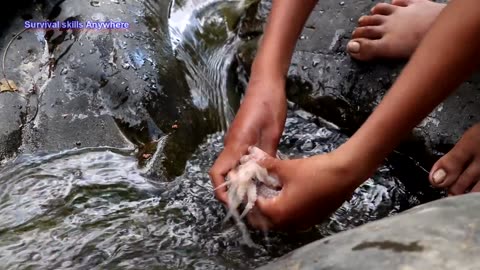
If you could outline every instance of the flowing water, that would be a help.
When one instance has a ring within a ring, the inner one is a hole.
[[[410,205],[404,188],[390,173],[389,168],[385,167],[358,189],[351,200],[343,205],[329,220],[311,231],[294,234],[262,234],[251,230],[254,241],[262,247],[255,250],[244,245],[239,231],[233,223],[222,224],[226,212],[213,196],[212,189],[207,172],[222,145],[222,133],[212,134],[188,162],[184,174],[171,182],[160,182],[145,176],[145,167],[139,166],[133,149],[97,148],[65,151],[60,153],[39,156],[33,155],[23,155],[3,165],[0,171],[0,258],[5,269],[69,269],[244,269],[261,265],[299,246],[328,235],[354,227],[369,221],[397,213]],[[344,136],[326,125],[312,123],[291,112],[281,146],[283,153],[291,157],[329,152],[345,140]]]
[[[393,173],[391,165],[387,164],[381,167],[374,176],[357,189],[351,200],[347,202],[323,223],[308,231],[288,234],[251,232],[253,239],[261,248],[249,248],[244,245],[239,231],[233,223],[222,223],[226,211],[214,197],[207,172],[222,148],[223,135],[233,117],[240,98],[235,85],[238,75],[232,67],[236,51],[243,43],[235,31],[247,6],[251,4],[246,1],[204,1],[188,0],[171,2],[167,14],[165,1],[137,1],[144,9],[127,9],[142,18],[148,10],[150,26],[160,38],[163,58],[157,59],[162,81],[167,85],[178,79],[175,74],[181,74],[188,87],[189,99],[198,112],[207,112],[204,119],[215,119],[213,125],[218,130],[198,139],[189,134],[191,140],[202,139],[188,159],[180,175],[168,181],[150,172],[160,152],[156,151],[152,160],[139,162],[139,147],[72,147],[57,151],[22,153],[13,158],[4,160],[0,168],[0,269],[250,269],[264,264],[300,246],[320,238],[384,217],[398,213],[419,203],[415,194],[410,193]],[[280,148],[281,152],[290,157],[307,156],[329,152],[348,139],[332,125],[291,106]],[[148,56],[136,54],[132,61],[141,65]],[[106,1],[92,1],[90,9],[101,8]],[[181,64],[181,68],[171,64],[172,56]],[[162,122],[153,116],[150,127]],[[181,91],[166,87],[157,91]],[[119,6],[123,1],[110,1]]]

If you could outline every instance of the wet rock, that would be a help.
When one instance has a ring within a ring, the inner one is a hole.
[[[21,151],[27,153],[41,151],[54,152],[76,147],[110,146],[115,148],[136,147],[142,150],[154,148],[157,140],[169,134],[162,155],[167,157],[159,166],[152,168],[151,175],[175,177],[182,173],[187,160],[206,135],[218,129],[218,118],[211,108],[197,109],[193,103],[189,86],[186,81],[184,64],[176,59],[170,43],[168,19],[169,5],[168,1],[145,1],[130,3],[125,9],[126,1],[91,1],[83,2],[67,0],[63,1],[45,1],[24,6],[24,10],[33,21],[56,20],[62,22],[96,20],[102,21],[115,20],[129,23],[129,29],[98,30],[72,29],[53,29],[21,32],[22,42],[13,41],[6,56],[7,77],[16,82],[23,93],[30,93],[30,102],[26,111],[26,122],[16,137],[20,136],[17,144],[8,144],[9,148],[18,148],[22,141]],[[3,31],[0,37],[0,47],[5,48],[12,36],[25,28],[23,18],[15,17],[10,23],[1,25]],[[175,120],[179,128],[171,130]]]
[[[26,100],[17,93],[9,92],[0,92],[0,161],[13,155],[17,151],[21,144],[22,140],[22,126],[26,110]]]
[[[474,255],[480,253],[480,246],[478,242],[480,235],[477,228],[480,218],[477,210],[480,206],[480,194],[469,194],[436,201],[413,208],[399,215],[370,223],[309,244],[286,255],[276,261],[259,268],[263,270],[274,269],[389,269],[399,269],[403,270],[416,269],[476,269],[480,263],[480,259]]]

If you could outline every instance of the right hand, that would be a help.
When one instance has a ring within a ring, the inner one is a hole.
[[[272,156],[276,156],[277,147],[284,128],[286,117],[287,108],[284,78],[276,78],[265,76],[256,76],[260,79],[251,78],[242,103],[233,122],[226,135],[224,142],[224,148],[215,162],[209,172],[214,189],[225,182],[225,178],[229,171],[237,166],[242,155],[246,154],[248,147],[254,145],[261,149]],[[227,205],[228,205],[227,192],[227,188],[223,187],[215,190],[215,194],[218,200]]]

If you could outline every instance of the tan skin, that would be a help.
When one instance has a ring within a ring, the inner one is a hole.
[[[429,0],[392,0],[391,3],[378,3],[371,10],[371,15],[359,17],[358,26],[352,33],[352,40],[348,43],[347,50],[352,58],[364,61],[385,58],[391,59],[406,58],[410,57],[441,12],[447,4],[433,2]],[[459,195],[469,192],[480,192],[480,124],[477,124],[468,129],[452,149],[433,165],[429,178],[432,185],[441,188],[447,189],[450,195]]]
[[[315,224],[339,207],[352,191],[368,178],[408,132],[424,118],[466,79],[480,62],[478,46],[480,42],[480,11],[477,0],[455,0],[445,7],[392,87],[379,105],[358,131],[344,144],[329,154],[319,155],[304,159],[280,160],[269,158],[261,162],[270,172],[276,174],[284,186],[279,196],[272,199],[259,198],[257,202],[258,210],[271,220],[267,227],[253,217],[249,217],[250,224],[261,229],[303,228]],[[287,7],[288,0],[278,0],[274,3],[269,25],[281,18],[282,6]],[[225,164],[221,155],[212,169],[213,183],[215,187],[224,180],[219,180],[220,168],[227,168],[216,164]],[[246,134],[241,122],[248,117],[234,119],[239,122],[229,133]],[[295,23],[289,22],[290,28],[304,23],[300,18]],[[237,156],[243,154],[242,149],[233,147]],[[269,28],[270,40],[276,31]],[[310,7],[303,6],[305,14]],[[233,145],[240,143],[226,140]],[[269,100],[274,95],[270,91]],[[277,24],[278,29],[286,30]],[[261,45],[267,48],[267,42]],[[457,44],[463,44],[460,50]],[[245,145],[247,140],[241,139]],[[270,63],[270,67],[277,66]]]
[[[280,0],[273,3],[271,15],[252,67],[251,78],[243,101],[225,139],[224,148],[209,172],[214,188],[222,184],[227,173],[238,164],[240,157],[245,154],[249,145],[255,145],[274,157],[285,124],[287,107],[285,89],[285,80],[297,39],[308,16],[317,2],[313,0],[304,0],[301,6],[296,1]],[[222,203],[227,204],[226,188],[215,190],[215,195]]]

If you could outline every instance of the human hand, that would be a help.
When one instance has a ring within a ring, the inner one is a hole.
[[[248,86],[245,97],[235,118],[225,138],[224,144],[224,148],[215,162],[209,172],[214,189],[225,182],[225,178],[229,171],[237,166],[241,157],[246,153],[249,146],[254,145],[258,147],[270,155],[275,156],[278,144],[285,125],[287,107],[285,89],[285,79],[266,76],[263,76],[259,79],[252,78]],[[226,187],[222,187],[215,190],[216,197],[224,204],[228,204]]]
[[[360,177],[359,170],[349,164],[349,160],[344,158],[343,154],[338,151],[302,159],[279,160],[259,151],[250,154],[261,166],[266,168],[269,174],[281,181],[282,189],[277,197],[270,198],[258,197],[254,214],[248,216],[248,221],[252,226],[262,230],[279,229],[306,229],[320,222],[333,212],[352,196],[353,192],[364,179]]]

